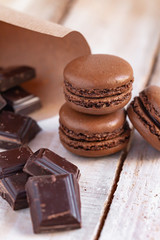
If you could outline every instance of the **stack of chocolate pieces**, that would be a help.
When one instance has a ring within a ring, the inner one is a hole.
[[[18,85],[24,82],[28,81],[34,78],[35,78],[36,74],[34,68],[26,66],[20,66],[18,67],[11,67],[2,69],[1,67],[0,72],[0,92],[2,96],[6,102],[5,110],[8,110],[17,113],[23,114],[25,115],[30,113],[40,108],[41,104],[40,99],[36,96],[26,91],[21,87]]]
[[[60,124],[59,131],[60,139],[65,148],[66,148],[73,153],[83,156],[90,157],[97,157],[112,154],[121,150],[126,147],[130,136],[130,129],[126,119],[126,113],[123,108],[129,101],[131,97],[133,79],[133,70],[129,63],[121,58],[112,55],[97,54],[91,55],[83,56],[73,60],[65,67],[64,74],[64,91],[66,102],[60,109]]]
[[[72,229],[81,227],[81,208],[79,186],[78,182],[80,175],[80,171],[76,166],[48,149],[40,149],[36,152],[34,154],[28,146],[22,146],[22,147],[10,150],[0,153],[0,194],[10,205],[14,210],[23,209],[29,206],[34,230],[35,233],[48,232],[56,230]]]
[[[37,125],[36,121],[29,117],[25,116],[27,114],[41,107],[40,99],[32,94],[27,92],[18,85],[22,83],[30,80],[35,77],[35,71],[33,68],[26,66],[19,66],[21,67],[0,68],[0,148],[9,149],[15,148],[27,143],[34,138],[36,134],[40,131],[40,127]]]

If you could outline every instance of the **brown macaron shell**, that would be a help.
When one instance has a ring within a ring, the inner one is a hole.
[[[135,97],[134,99],[129,106],[127,110],[128,115],[133,125],[137,130],[144,138],[147,141],[155,148],[160,151],[160,126],[158,127],[154,120],[143,104],[140,97]],[[139,94],[142,95],[142,93]],[[145,93],[145,90],[144,91]]]
[[[94,114],[98,115],[103,114],[110,113],[122,108],[127,104],[131,97],[132,84],[133,80],[133,71],[129,63],[121,58],[112,55],[98,54],[93,55],[89,55],[80,57],[74,60],[67,65],[64,71],[64,89],[66,101],[70,104],[71,107],[78,111],[83,112],[90,114]]]
[[[74,153],[78,155],[89,157],[95,157],[107,155],[117,152],[124,148],[127,144],[130,134],[130,130],[126,121],[125,114],[124,110],[120,110],[112,114],[97,116],[90,115],[82,113],[75,111],[66,104],[64,104],[60,110],[60,126],[59,131],[60,139],[65,148]]]

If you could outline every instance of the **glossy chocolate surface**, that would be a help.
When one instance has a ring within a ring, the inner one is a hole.
[[[29,202],[30,211],[33,225],[34,233],[48,232],[58,230],[62,230],[75,228],[79,228],[81,225],[80,200],[79,190],[79,186],[77,181],[72,174],[67,174],[65,175],[60,175],[56,176],[52,175],[50,176],[44,176],[30,177],[26,185],[26,190]]]
[[[17,86],[13,88],[6,91],[2,94],[4,98],[5,98],[7,102],[7,106],[4,108],[7,110],[12,111],[16,113],[25,114],[25,115],[30,113],[40,108],[41,107],[41,103],[39,97],[35,96],[36,95],[31,94],[23,89],[22,87]]]
[[[93,116],[88,114],[78,112],[69,107],[67,103],[64,103],[59,111],[60,123],[67,128],[70,132],[74,132],[78,135],[80,140],[82,138],[82,134],[95,136],[95,134],[98,134],[111,133],[116,130],[120,128],[125,124],[126,118],[126,114],[124,109],[122,109],[111,114]]]
[[[7,90],[17,85],[18,85],[23,82],[30,80],[35,77],[35,72],[34,68],[33,68],[26,66],[22,66],[18,67],[13,67],[5,68],[0,71],[0,91],[2,92]]]
[[[9,203],[13,210],[17,210],[22,209],[28,207],[27,197],[26,196],[25,185],[28,179],[29,175],[21,171],[17,173],[8,177],[6,177],[0,180],[0,196],[4,199]]]
[[[18,114],[12,113],[14,112],[2,111],[0,114],[0,148],[2,148],[9,149],[18,147],[22,145],[23,144],[27,143],[32,139],[34,138],[36,134],[40,131],[40,128],[36,122],[36,121],[29,117]]]
[[[92,54],[90,55],[82,56],[75,59],[68,63],[64,70],[64,79],[74,87],[77,88],[82,89],[86,89],[86,90],[90,89],[94,90],[99,89],[110,89],[112,90],[127,83],[131,80],[133,80],[133,70],[129,63],[123,59],[117,56],[104,54]]]
[[[0,179],[4,178],[14,174],[23,169],[23,167],[28,159],[33,153],[29,147],[27,146],[22,146],[22,147],[6,151],[0,153]]]
[[[63,174],[67,174],[72,173],[78,180],[80,176],[80,171],[77,166],[76,166],[70,162],[56,154],[50,150],[48,149],[42,148],[37,151],[30,157],[25,165],[23,170],[27,173],[34,176],[52,174],[56,175]]]

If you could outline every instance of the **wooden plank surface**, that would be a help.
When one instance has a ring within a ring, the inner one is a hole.
[[[150,79],[149,80],[149,85],[156,85],[160,87],[160,42],[159,40],[158,50],[157,59],[156,57],[155,62],[152,74]]]
[[[117,189],[114,196],[104,227],[101,234],[100,240],[109,240],[113,239],[120,240],[140,240],[149,239],[156,240],[160,239],[160,183],[159,179],[160,167],[160,152],[154,149],[135,131],[135,135],[133,139],[133,143],[130,151],[124,163]],[[149,78],[149,85],[155,85],[160,86],[160,51],[159,51],[155,60],[152,73]]]
[[[160,164],[159,152],[155,150],[144,141],[138,133],[135,133],[131,150],[124,164],[117,190],[115,193],[113,201],[103,229],[100,238],[101,240],[105,239],[109,240],[113,239],[120,240],[142,240],[146,240],[151,239],[156,240],[160,239],[160,217],[159,219],[160,211],[160,184],[159,180]]]
[[[54,13],[50,15],[49,19],[57,19],[62,22],[66,26],[82,32],[87,39],[91,47],[93,53],[106,53],[118,55],[129,61],[133,67],[135,75],[134,91],[134,95],[145,86],[151,71],[157,49],[158,37],[158,25],[159,17],[158,13],[159,0],[152,1],[124,0],[119,1],[103,0],[76,0],[67,15],[65,11],[58,17],[54,17]],[[40,123],[44,131],[39,134],[35,140],[31,142],[31,147],[35,150],[43,146],[48,147],[78,165],[81,171],[82,175],[80,182],[81,189],[82,211],[82,229],[71,231],[50,234],[34,235],[32,231],[29,209],[13,212],[4,200],[0,199],[1,208],[0,215],[0,239],[12,240],[14,235],[17,240],[24,239],[73,239],[98,239],[100,233],[106,216],[106,210],[112,198],[120,172],[123,161],[121,153],[116,154],[111,156],[97,159],[88,159],[75,156],[71,154],[62,147],[58,138],[58,118],[53,118]],[[101,235],[101,239],[123,239],[120,232],[115,232],[119,235],[109,235],[110,231],[114,232],[118,222],[123,230],[127,237],[127,229],[132,225],[125,225],[125,217],[122,226],[119,217],[119,222],[116,219],[118,212],[127,209],[121,207],[126,197],[125,186],[127,191],[134,180],[131,175],[127,175],[129,179],[126,178],[126,184],[120,179],[118,187],[121,186],[119,194],[123,191],[119,202],[116,202],[116,195],[113,199],[113,204],[110,210]],[[143,156],[144,141],[140,138],[135,137],[134,144],[131,151],[128,156],[132,156],[132,162],[135,162],[135,151],[138,151],[139,155]],[[149,155],[145,155],[149,160],[151,148],[147,145],[146,150]],[[136,140],[141,145],[133,151]],[[152,165],[147,165],[149,161],[146,161],[146,169]],[[43,15],[43,11],[39,11],[39,15]],[[126,173],[130,167],[126,165]],[[137,239],[132,235],[131,239]],[[130,204],[134,209],[135,205]],[[70,8],[65,5],[65,9]],[[129,210],[128,215],[132,212]],[[158,155],[154,154],[155,158]]]

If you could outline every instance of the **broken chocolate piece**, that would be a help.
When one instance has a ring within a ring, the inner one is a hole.
[[[33,153],[29,147],[27,146],[20,146],[22,147],[6,151],[0,153],[0,179],[7,177],[14,174],[23,169],[23,167],[28,159]]]
[[[7,104],[5,100],[1,95],[0,93],[0,110],[4,108],[6,105]]]
[[[34,68],[26,66],[22,66],[18,67],[14,67],[4,68],[4,69],[0,71],[0,91],[2,92],[7,90],[17,85],[18,85],[23,82],[30,80],[35,77],[35,72]]]
[[[73,174],[67,174],[65,175],[60,175],[54,176],[54,175],[30,177],[26,185],[26,190],[28,198],[33,227],[35,233],[48,232],[57,230],[61,230],[77,228],[81,228],[81,220],[80,201],[79,186],[77,181]]]
[[[28,179],[29,175],[21,171],[11,176],[7,177],[4,178],[0,180],[0,196],[4,199],[9,203],[13,210],[17,210],[25,208],[29,207],[28,206],[27,198],[26,196],[25,185]]]
[[[78,180],[80,176],[80,171],[77,166],[76,166],[70,162],[56,154],[50,150],[49,149],[41,148],[32,155],[28,160],[23,170],[27,173],[35,176],[52,174],[56,175],[63,174],[67,174],[72,173]]]
[[[6,105],[5,110],[7,110],[12,111],[16,113],[25,114],[25,115],[30,113],[40,108],[41,107],[41,103],[39,97],[38,97],[34,95],[29,93],[22,88],[18,86],[15,87],[6,91],[2,94],[4,98],[5,98],[7,102],[7,107]]]
[[[30,140],[34,138],[36,134],[40,131],[40,128],[36,122],[36,121],[29,117],[13,113],[14,112],[2,111],[0,114],[0,148],[10,149],[18,147],[24,144],[29,142]]]

